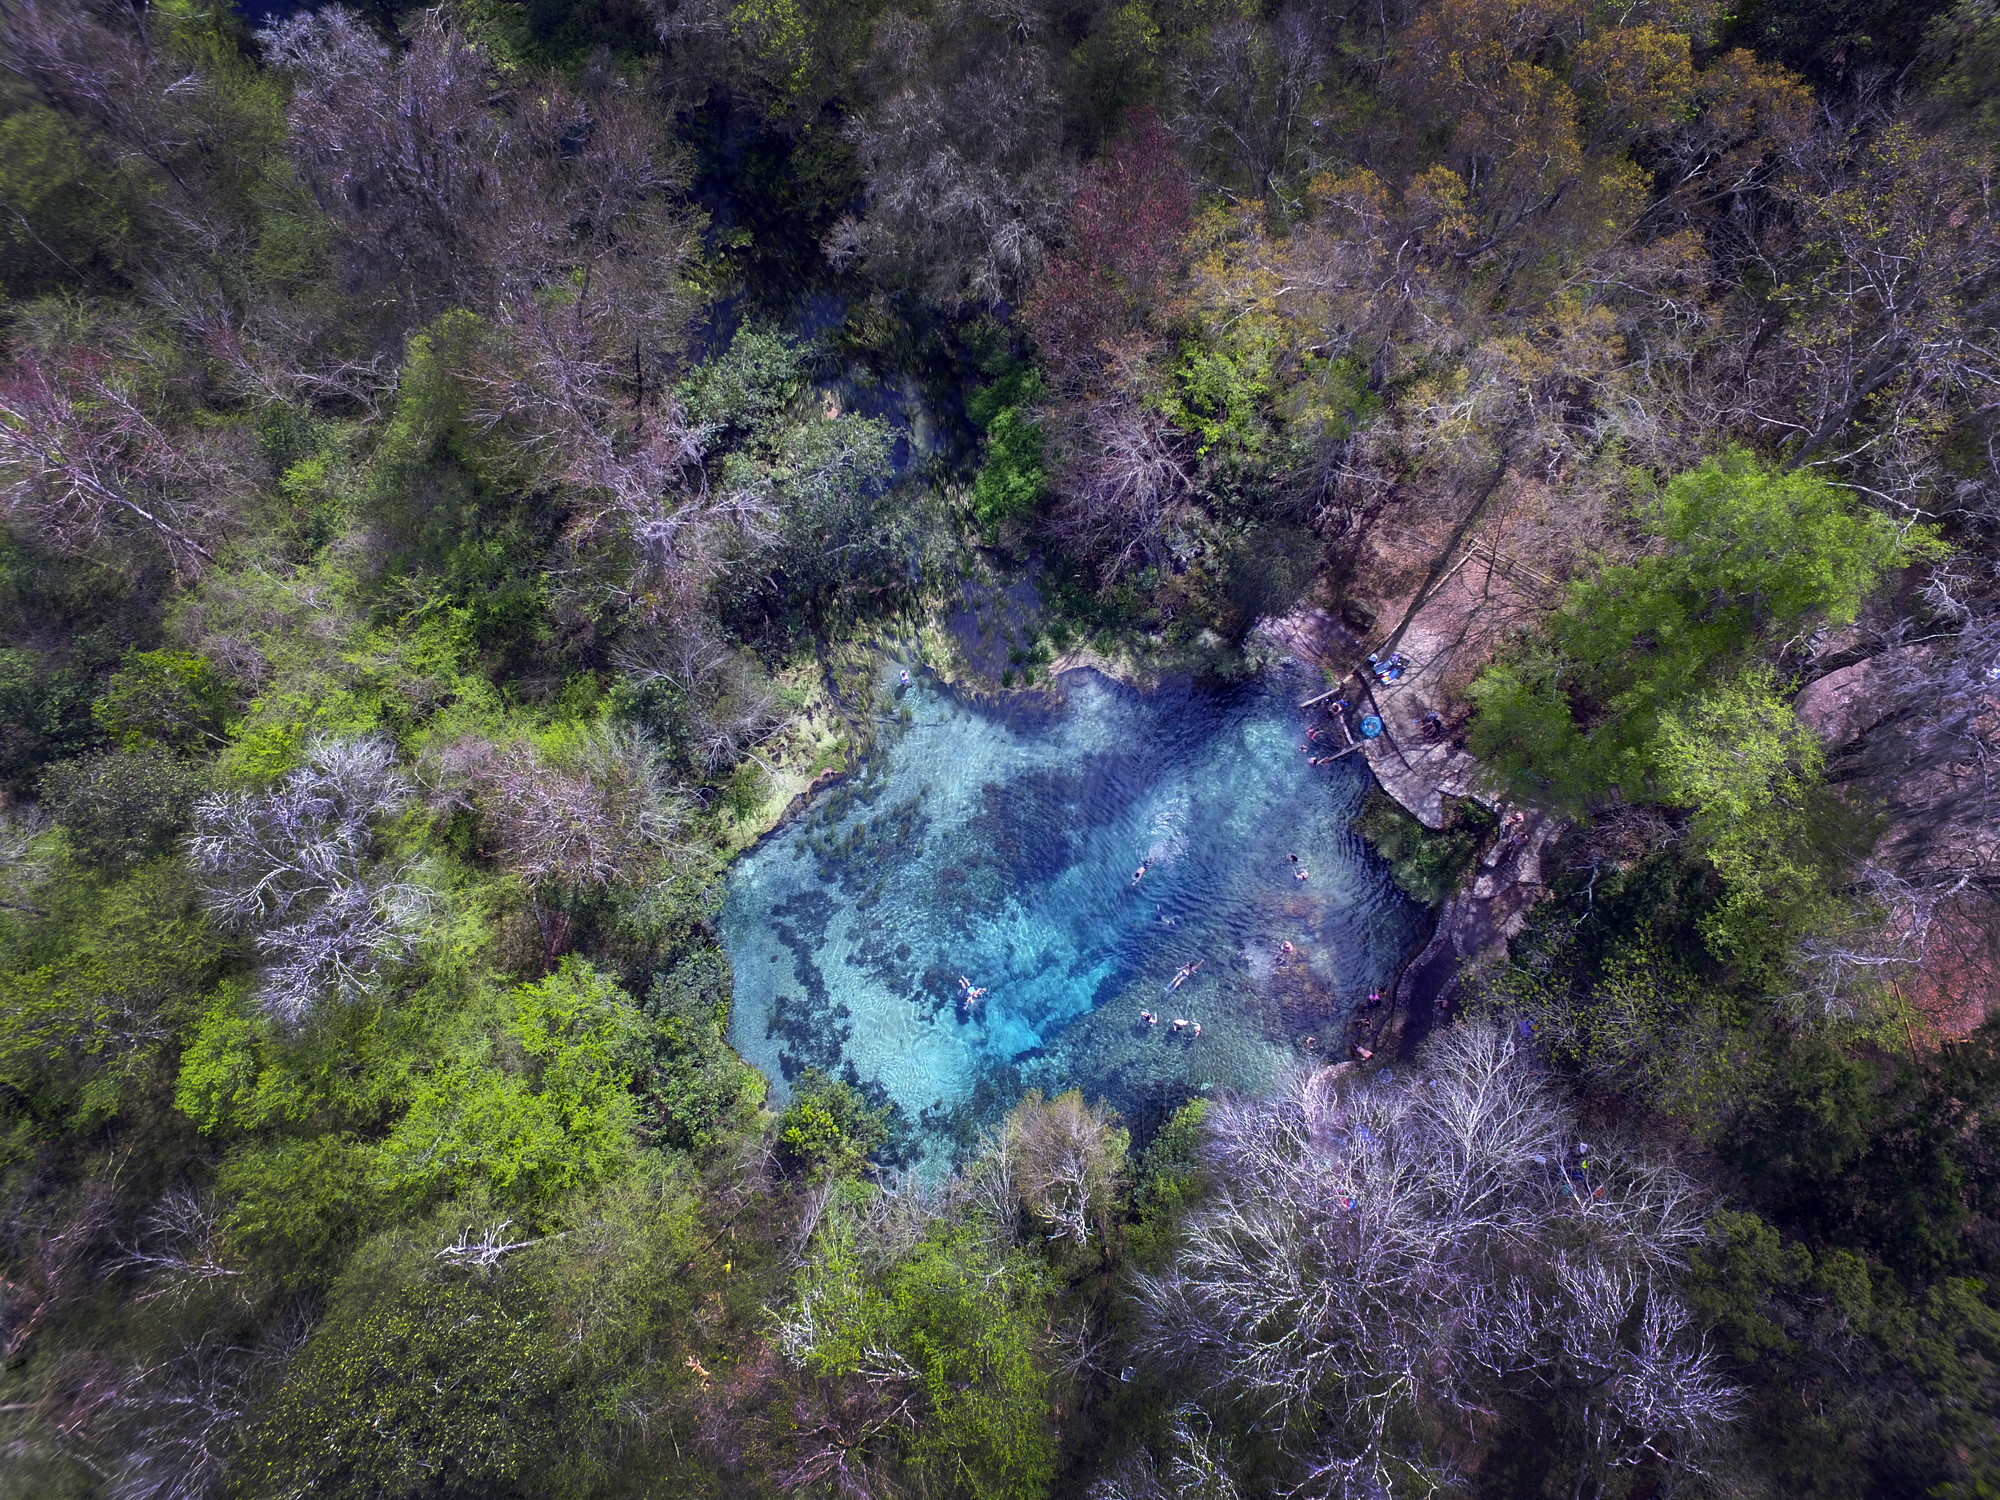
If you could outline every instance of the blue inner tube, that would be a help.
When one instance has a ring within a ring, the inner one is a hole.
[[[1383,731],[1383,722],[1378,716],[1371,714],[1362,718],[1359,725],[1360,734],[1366,739],[1372,739],[1380,736]]]

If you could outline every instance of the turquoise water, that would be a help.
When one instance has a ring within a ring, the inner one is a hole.
[[[744,856],[732,873],[721,926],[736,977],[731,1041],[772,1079],[774,1103],[807,1065],[838,1074],[900,1107],[907,1157],[941,1161],[963,1149],[1027,1089],[1081,1087],[1142,1125],[1197,1090],[1262,1087],[1314,1037],[1325,1052],[1356,1001],[1386,982],[1424,923],[1349,825],[1370,783],[1355,758],[1311,769],[1301,748],[1311,716],[1296,707],[1320,688],[1307,673],[1282,669],[1250,685],[1132,691],[1089,671],[1065,672],[1048,691],[976,702],[924,678],[894,689],[912,722],[886,735],[863,770]],[[1201,1023],[1202,1036],[1172,1032],[1175,1017]],[[967,1006],[961,978],[989,993]],[[1177,970],[1201,965],[1176,991],[1167,990]]]

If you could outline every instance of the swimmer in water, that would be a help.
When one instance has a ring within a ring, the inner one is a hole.
[[[1192,1037],[1199,1038],[1203,1032],[1199,1022],[1192,1022],[1191,1027]]]
[[[1135,887],[1147,872],[1148,865],[1142,862],[1136,869],[1132,878],[1132,883]]]
[[[903,670],[900,674],[900,683],[905,686],[909,685],[911,680],[907,670]]]
[[[1178,1033],[1187,1027],[1189,1023],[1184,1018],[1175,1018],[1172,1024],[1172,1028],[1173,1032]]]
[[[1299,881],[1303,881],[1309,878],[1310,872],[1304,868],[1300,868],[1294,872],[1294,878]]]
[[[1158,1022],[1158,1016],[1150,1012],[1141,1012],[1144,1016],[1146,1023],[1149,1027],[1156,1026]]]

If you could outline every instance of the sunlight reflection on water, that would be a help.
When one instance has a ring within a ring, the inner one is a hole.
[[[1065,673],[1049,691],[976,703],[924,679],[898,691],[914,723],[884,738],[867,768],[740,859],[731,877],[721,930],[736,973],[732,1042],[773,1080],[775,1104],[806,1065],[822,1067],[894,1100],[917,1131],[913,1147],[935,1162],[962,1149],[1027,1088],[1081,1088],[1140,1120],[1198,1090],[1265,1086],[1306,1036],[1337,1037],[1353,1003],[1388,978],[1424,920],[1349,826],[1370,781],[1353,759],[1314,770],[1301,751],[1308,719],[1295,705],[1318,688],[1310,675],[1287,668],[1248,685],[1218,689],[1184,684],[1140,694],[1087,671]],[[1175,1016],[1201,1022],[1201,1038],[1173,1034]],[[1202,965],[1176,992],[1166,989],[1178,969]],[[968,1007],[963,979],[988,994]],[[1162,1013],[1157,1028],[1139,1021],[1142,1008]]]

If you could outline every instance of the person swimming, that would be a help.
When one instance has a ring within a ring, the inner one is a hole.
[[[1177,989],[1201,967],[1203,960],[1197,960],[1192,963],[1184,966],[1178,971],[1167,988],[1169,992]]]
[[[1199,1038],[1202,1033],[1202,1028],[1199,1022],[1191,1022],[1191,1033],[1193,1038]]]
[[[1303,881],[1309,878],[1310,872],[1303,868],[1294,871],[1294,879],[1298,881]]]
[[[1132,877],[1132,885],[1136,886],[1147,872],[1149,864],[1142,862],[1135,871]]]

